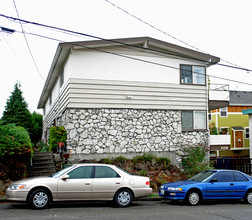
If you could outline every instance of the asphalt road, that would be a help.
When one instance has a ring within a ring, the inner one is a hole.
[[[173,204],[169,202],[159,201],[135,201],[129,208],[117,208],[112,205],[113,204],[100,202],[98,203],[61,203],[51,205],[51,209],[41,210],[35,210],[31,209],[25,204],[1,203],[0,206],[0,219],[31,220],[41,219],[46,220],[55,220],[59,219],[61,220],[68,219],[66,220],[78,219],[108,219],[115,220],[113,219],[125,220],[123,219],[132,220],[139,219],[154,220],[168,219],[181,220],[195,220],[199,219],[214,220],[248,220],[252,219],[252,206],[238,201],[229,201],[228,203],[212,202],[207,202],[195,207],[189,206],[184,203],[179,203]]]

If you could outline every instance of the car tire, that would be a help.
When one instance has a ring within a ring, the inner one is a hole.
[[[31,193],[29,197],[29,201],[28,201],[30,206],[36,209],[43,209],[48,208],[51,200],[50,195],[48,191],[44,189],[37,189]]]
[[[200,192],[196,190],[191,190],[193,191],[189,191],[187,196],[187,200],[188,204],[194,206],[198,205],[201,201],[201,196]]]
[[[122,207],[127,207],[131,204],[133,199],[133,195],[131,191],[128,189],[123,189],[119,190],[116,194],[114,198],[114,202],[115,202],[117,206]]]
[[[248,191],[246,194],[244,199],[246,203],[251,204],[252,204],[252,191]]]

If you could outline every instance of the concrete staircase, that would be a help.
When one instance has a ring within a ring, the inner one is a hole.
[[[32,171],[31,175],[32,177],[39,176],[49,176],[56,172],[55,167],[54,161],[53,159],[53,155],[52,151],[48,151],[50,152],[34,152],[32,162],[33,166],[32,167]]]

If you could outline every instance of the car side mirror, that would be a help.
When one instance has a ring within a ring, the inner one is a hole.
[[[61,177],[61,180],[65,180],[69,179],[69,175],[63,175],[65,176]]]
[[[213,183],[218,181],[218,179],[217,178],[213,178],[213,180],[212,178],[210,182]]]

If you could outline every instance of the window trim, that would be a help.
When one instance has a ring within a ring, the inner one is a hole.
[[[227,107],[223,107],[219,109],[220,116],[221,118],[225,118],[228,117],[228,108]],[[224,116],[221,115],[222,112],[226,112],[226,115]],[[225,108],[225,111],[221,110]]]
[[[204,86],[206,86],[207,79],[205,78],[207,78],[206,75],[206,66],[202,65],[198,65],[184,64],[180,64],[180,84],[189,85]],[[203,67],[204,69],[204,84],[202,84],[194,83],[194,76],[193,67]],[[186,83],[182,82],[182,66],[189,66],[191,67],[192,79],[192,83]]]
[[[182,131],[207,131],[207,111],[205,110],[183,110],[181,112],[181,123]],[[182,114],[183,111],[186,112],[184,111],[189,111],[193,113],[192,124],[193,122],[193,128],[191,129],[183,129]],[[194,128],[195,126],[194,120],[195,118],[195,112],[205,112],[205,128],[203,129],[196,129]]]

